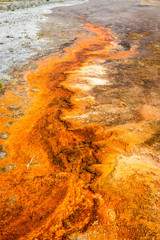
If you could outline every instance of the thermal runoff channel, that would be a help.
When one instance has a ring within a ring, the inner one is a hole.
[[[134,46],[127,51],[122,51],[118,44],[118,39],[112,36],[110,30],[90,23],[85,23],[83,32],[75,42],[62,53],[50,57],[38,63],[38,68],[27,73],[26,77],[29,83],[26,87],[30,94],[29,106],[22,117],[14,120],[10,128],[5,127],[11,120],[8,105],[13,106],[18,99],[25,102],[26,96],[18,96],[14,93],[20,89],[8,91],[2,100],[7,109],[4,116],[1,120],[3,131],[6,130],[9,137],[1,140],[1,148],[5,156],[1,161],[1,207],[0,212],[1,216],[0,227],[2,240],[15,239],[25,240],[74,239],[108,239],[112,240],[119,239],[141,239],[149,239],[144,237],[146,229],[155,236],[158,230],[158,222],[156,226],[148,219],[152,214],[156,220],[156,213],[152,211],[151,206],[158,208],[155,204],[158,184],[157,180],[158,169],[133,156],[130,150],[134,145],[139,144],[146,140],[148,136],[148,129],[142,126],[142,131],[132,132],[130,124],[109,127],[104,122],[99,120],[101,115],[101,105],[95,112],[93,106],[96,106],[96,98],[93,92],[97,86],[105,87],[112,84],[106,76],[106,70],[103,64],[115,59],[127,59],[135,57],[137,53]],[[152,180],[148,174],[148,171],[152,171]]]

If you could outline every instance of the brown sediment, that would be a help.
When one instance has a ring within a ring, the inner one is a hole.
[[[149,0],[141,0],[142,4],[150,5],[159,6],[160,6],[160,5],[159,1],[155,0],[157,1]]]
[[[27,79],[30,85],[31,95],[35,97],[25,115],[11,126],[7,133],[10,137],[5,140],[1,139],[4,150],[8,153],[1,163],[1,213],[0,228],[2,240],[15,239],[36,239],[40,240],[55,239],[150,239],[158,239],[158,233],[159,199],[157,194],[159,168],[151,162],[150,156],[147,150],[141,154],[132,146],[144,143],[148,139],[156,132],[148,125],[143,126],[142,122],[138,118],[137,129],[141,127],[141,131],[137,130],[132,131],[133,123],[124,125],[108,127],[97,120],[91,122],[91,116],[100,115],[91,110],[95,100],[92,91],[96,85],[103,86],[106,79],[102,63],[108,59],[125,59],[137,54],[133,46],[129,51],[122,51],[108,29],[88,23],[85,26],[85,33],[80,36],[71,47],[65,49],[63,56],[57,55],[39,62],[38,69],[27,74]],[[14,95],[11,103],[6,100],[6,104],[11,106],[18,97]],[[6,116],[3,126],[12,119]],[[89,118],[89,123],[83,120]]]

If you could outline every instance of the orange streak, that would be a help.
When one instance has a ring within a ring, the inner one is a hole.
[[[83,107],[74,100],[74,96],[76,93],[69,84],[70,76],[75,72],[95,58],[104,59],[111,59],[127,58],[135,54],[134,48],[130,51],[112,54],[111,50],[114,40],[109,30],[88,23],[85,28],[88,33],[83,35],[76,41],[74,45],[66,49],[64,56],[57,56],[46,59],[40,62],[38,68],[35,72],[28,73],[27,78],[31,89],[36,88],[41,90],[31,95],[36,96],[30,105],[24,116],[16,122],[8,131],[10,137],[6,140],[0,140],[8,154],[6,159],[4,157],[1,167],[9,165],[16,166],[7,172],[1,172],[1,192],[2,200],[0,213],[1,215],[0,229],[2,233],[1,240],[26,239],[67,239],[67,235],[77,231],[86,231],[92,223],[96,220],[100,210],[97,210],[98,205],[103,207],[103,203],[96,201],[93,192],[85,187],[96,179],[99,175],[101,170],[93,170],[94,165],[98,166],[110,156],[116,156],[121,150],[125,150],[126,146],[115,140],[110,140],[112,132],[107,133],[103,131],[100,125],[94,124],[88,124],[80,127],[78,122],[71,120],[64,120],[65,114],[72,115],[73,112],[79,113],[83,113]],[[5,94],[5,107],[15,103],[17,97],[13,95],[11,90]],[[6,117],[3,121],[3,129],[11,118]],[[108,161],[111,169],[115,166],[110,158]],[[13,97],[10,103],[11,94]]]

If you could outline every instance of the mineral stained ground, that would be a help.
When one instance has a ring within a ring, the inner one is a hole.
[[[70,240],[116,240],[160,240],[160,234],[160,104],[159,57],[160,47],[159,32],[160,28],[159,15],[160,9],[158,1],[117,1],[94,0],[80,5],[54,8],[48,18],[48,24],[44,23],[41,30],[43,34],[56,44],[51,54],[36,62],[36,67],[30,71],[25,68],[12,74],[20,76],[3,90],[0,100],[0,172],[1,176],[0,189],[1,202],[0,215],[0,236],[2,240]],[[68,40],[63,43],[63,38]]]

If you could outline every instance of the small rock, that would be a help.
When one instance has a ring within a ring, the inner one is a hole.
[[[18,110],[22,107],[19,106],[10,105],[6,108],[11,111]]]
[[[0,159],[4,159],[2,158],[6,157],[7,154],[3,149],[2,145],[0,145]]]
[[[9,200],[9,205],[12,205],[16,199],[16,196],[14,194]]]
[[[32,92],[40,92],[40,89],[31,89]]]
[[[0,151],[0,159],[2,159],[6,157],[7,155],[7,153],[3,151]]]
[[[139,62],[139,65],[144,66],[145,64],[141,62]]]
[[[124,40],[125,41],[122,41],[118,44],[120,45],[126,50],[130,50],[131,47],[129,42],[128,42]]]
[[[12,164],[7,165],[3,166],[4,167],[0,170],[3,172],[8,172],[8,171],[16,169],[16,166]]]
[[[23,115],[24,117],[24,113],[20,113],[22,114],[12,115],[11,116],[12,118],[17,119],[22,117]]]
[[[22,92],[14,92],[14,95],[17,96],[26,96],[26,92],[24,91]]]
[[[135,129],[133,128],[128,129],[132,132],[134,132]]]
[[[12,48],[9,49],[10,52],[14,52],[14,49]]]
[[[72,225],[70,221],[66,219],[64,221],[63,219],[63,224],[64,228],[69,229],[73,226]]]
[[[11,121],[7,123],[6,127],[12,127],[10,126],[14,123]]]
[[[3,139],[7,139],[8,137],[9,136],[5,133],[1,133],[3,134],[0,134],[0,138]]]
[[[6,38],[14,38],[11,36],[7,35]]]

